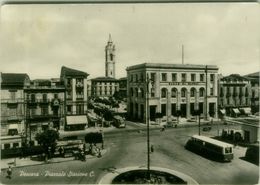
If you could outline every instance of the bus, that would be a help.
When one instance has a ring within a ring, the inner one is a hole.
[[[233,150],[233,145],[220,141],[204,136],[197,135],[193,135],[187,142],[185,146],[185,148],[194,152],[205,156],[209,156],[211,158],[223,161],[228,161],[230,162],[233,158],[234,157]]]
[[[120,116],[116,115],[115,117],[114,115],[113,121],[113,125],[118,128],[125,128],[126,126],[124,119]]]

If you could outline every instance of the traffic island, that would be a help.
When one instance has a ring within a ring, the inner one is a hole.
[[[198,184],[196,181],[187,175],[183,173],[173,170],[165,168],[157,167],[151,167],[150,170],[150,178],[148,179],[147,172],[147,168],[143,167],[126,167],[128,168],[116,169],[110,172],[100,179],[99,184],[188,184],[186,185],[193,184]]]

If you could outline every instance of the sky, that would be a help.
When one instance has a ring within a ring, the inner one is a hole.
[[[184,64],[199,64],[218,65],[220,74],[227,75],[234,73],[243,75],[259,71],[260,53],[260,9],[258,3],[178,3],[150,4],[83,4],[5,5],[1,7],[0,48],[0,71],[7,73],[27,73],[31,79],[44,78],[57,78],[60,74],[61,67],[65,66],[87,72],[92,78],[105,75],[105,47],[110,33],[116,48],[116,78],[125,77],[127,66],[143,63],[167,63],[180,64],[182,60],[182,44],[184,48]]]

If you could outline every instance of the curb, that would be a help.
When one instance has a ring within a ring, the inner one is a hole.
[[[128,167],[114,170],[113,172],[110,172],[103,176],[98,182],[98,184],[112,184],[112,180],[117,176],[125,172],[135,170],[144,170],[148,169],[145,167],[141,167],[135,166],[133,167]],[[150,168],[152,170],[160,171],[169,173],[178,177],[182,179],[187,182],[188,185],[192,184],[197,185],[199,185],[199,183],[194,180],[194,179],[187,175],[181,172],[166,168],[161,167],[157,167],[155,166]]]
[[[32,166],[43,165],[45,165],[59,163],[73,161],[75,161],[74,157],[71,157],[71,160],[69,157],[68,160],[54,161],[48,162],[44,162],[36,164],[21,165],[19,166],[12,166],[12,168],[19,168],[27,166],[26,167]],[[94,158],[98,159],[98,158],[97,156],[93,156],[87,157],[86,155],[86,161],[89,159],[94,159]],[[104,149],[104,153],[101,153],[102,155],[103,158],[103,155],[107,153],[108,149]],[[8,167],[6,168],[1,168],[1,171],[4,170],[8,169]],[[77,161],[79,161],[78,159]]]

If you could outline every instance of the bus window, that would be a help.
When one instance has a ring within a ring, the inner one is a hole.
[[[225,149],[225,153],[232,153],[232,148],[230,147],[226,147]]]

